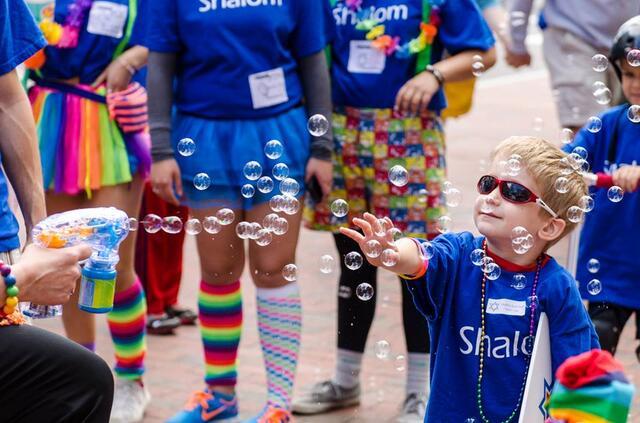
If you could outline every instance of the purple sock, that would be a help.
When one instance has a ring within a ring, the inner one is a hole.
[[[81,343],[79,344],[90,351],[95,353],[96,349],[95,341],[90,343]]]

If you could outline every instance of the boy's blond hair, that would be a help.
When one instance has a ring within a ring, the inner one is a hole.
[[[491,155],[492,160],[497,157],[503,160],[508,160],[510,156],[515,154],[520,155],[522,168],[527,170],[536,182],[541,191],[537,195],[562,219],[566,221],[566,228],[560,237],[548,243],[547,249],[552,246],[575,228],[577,224],[570,221],[567,217],[567,210],[574,205],[580,207],[580,201],[583,196],[588,195],[588,188],[582,176],[577,172],[572,170],[568,175],[562,170],[567,169],[566,161],[561,161],[568,155],[557,147],[545,140],[537,137],[525,136],[512,136],[501,142],[493,151]],[[561,176],[568,179],[568,191],[564,193],[557,192],[555,185],[557,180]],[[540,213],[548,216],[548,212],[541,208]]]

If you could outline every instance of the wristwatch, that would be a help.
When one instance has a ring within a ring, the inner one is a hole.
[[[445,81],[443,74],[436,68],[432,65],[430,64],[425,67],[425,71],[431,73],[436,79],[441,88]]]

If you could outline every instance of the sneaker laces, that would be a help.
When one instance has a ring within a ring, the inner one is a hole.
[[[208,401],[214,398],[212,394],[206,391],[194,391],[188,401],[184,408],[185,410],[190,411],[194,410],[199,404],[204,410],[207,410],[209,406]]]
[[[315,385],[312,389],[311,393],[314,398],[319,398],[328,393],[330,393],[334,399],[338,396],[338,391],[339,387],[331,380],[327,380],[319,383]]]
[[[265,413],[256,421],[259,423],[288,423],[292,420],[290,414],[288,411],[278,407],[269,406]]]

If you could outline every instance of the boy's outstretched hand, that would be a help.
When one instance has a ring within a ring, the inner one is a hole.
[[[640,166],[630,165],[621,167],[614,172],[613,176],[613,180],[614,184],[622,188],[626,192],[633,192],[637,190],[639,186],[640,178]]]
[[[423,265],[424,259],[418,246],[409,238],[402,238],[394,242],[392,221],[387,217],[380,219],[369,213],[365,213],[363,219],[353,218],[353,224],[360,228],[363,233],[347,228],[341,228],[340,232],[357,242],[360,248],[364,252],[368,262],[375,266],[382,267],[401,275],[413,275],[418,273]],[[373,250],[377,250],[379,255],[370,254]],[[389,257],[394,257],[390,261]]]

